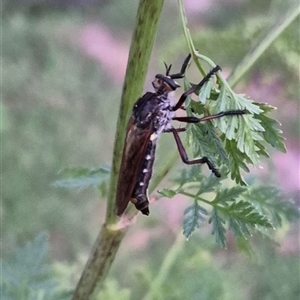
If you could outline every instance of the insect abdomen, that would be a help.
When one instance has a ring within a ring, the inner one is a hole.
[[[153,165],[155,156],[156,144],[156,138],[154,141],[150,140],[147,146],[147,148],[144,160],[141,167],[136,185],[133,192],[131,202],[134,203],[135,207],[139,210],[145,215],[149,215],[149,208],[148,210],[149,203],[147,195],[147,191],[152,174]]]

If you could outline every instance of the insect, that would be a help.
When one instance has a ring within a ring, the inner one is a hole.
[[[149,215],[149,203],[147,195],[147,190],[152,174],[153,163],[154,163],[157,140],[161,133],[170,131],[173,135],[181,158],[184,163],[189,165],[198,164],[206,164],[215,176],[220,177],[221,175],[215,167],[207,157],[203,157],[198,159],[189,160],[178,133],[187,130],[184,128],[174,128],[171,124],[172,120],[188,123],[196,123],[223,117],[228,116],[241,115],[247,113],[246,110],[234,110],[222,112],[214,115],[210,115],[199,118],[190,116],[182,117],[176,117],[174,112],[180,109],[189,95],[197,91],[216,73],[221,69],[218,65],[214,68],[198,83],[182,94],[175,106],[170,97],[170,92],[175,91],[179,86],[175,79],[179,79],[183,78],[191,57],[190,53],[184,61],[179,73],[174,74],[170,74],[171,66],[165,64],[166,70],[166,75],[157,74],[152,84],[155,92],[146,92],[142,97],[138,99],[134,105],[131,117],[128,123],[125,144],[123,152],[117,188],[116,213],[119,217],[123,214],[130,201],[134,204],[137,210],[141,211],[144,215]]]

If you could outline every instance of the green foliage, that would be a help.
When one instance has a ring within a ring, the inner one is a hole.
[[[266,114],[277,108],[261,103],[256,103],[265,114],[259,114],[256,116],[260,121],[262,125],[265,129],[263,133],[264,140],[268,143],[273,147],[279,151],[286,153],[286,147],[285,149],[284,139],[281,134],[282,134],[282,131],[277,127],[281,125],[277,120],[275,120],[270,118],[265,115]]]
[[[188,131],[188,143],[193,145],[194,155],[197,156],[201,153],[202,146],[202,156],[208,156],[214,162],[219,159],[218,165],[225,162],[223,154],[227,152],[229,159],[229,169],[231,173],[231,178],[235,180],[237,184],[247,185],[239,170],[250,172],[246,164],[250,163],[257,166],[261,156],[269,157],[265,146],[262,142],[268,143],[279,151],[286,152],[282,137],[280,135],[281,132],[274,126],[278,125],[278,122],[264,115],[272,110],[263,104],[260,105],[245,97],[245,95],[234,93],[227,83],[222,77],[218,76],[216,86],[213,85],[211,80],[203,86],[199,93],[198,99],[204,105],[193,105],[192,101],[188,101],[186,105],[191,105],[192,109],[187,111],[191,116],[194,112],[200,115],[208,115],[228,110],[246,109],[249,115],[238,118],[221,118],[213,121],[218,130],[220,139],[224,142],[223,146],[219,143],[214,148],[204,135],[209,135],[217,141],[218,139],[206,129],[199,130],[200,125],[189,125],[193,128]],[[195,47],[189,29],[187,28],[185,12],[182,6],[182,1],[179,1],[181,11],[182,23],[184,28],[185,38],[192,53],[196,61],[199,72],[203,74],[203,69],[199,62],[200,59],[208,63],[212,68],[215,64],[210,59],[200,54],[196,50],[198,46]],[[201,47],[201,53],[204,53],[205,43],[201,40]],[[253,33],[253,28],[258,28],[257,24],[256,26],[248,28],[252,30],[251,35],[257,35],[257,32]],[[191,83],[185,82],[185,89],[190,87]],[[228,31],[224,42],[222,44],[227,44]],[[242,36],[236,34],[231,36],[235,38]],[[241,41],[231,44],[235,47]],[[240,30],[241,27],[236,27],[232,30]],[[214,49],[219,49],[214,43]],[[212,38],[210,33],[208,38]]]
[[[212,234],[214,234],[216,242],[222,247],[226,247],[226,232],[230,230],[237,239],[244,250],[248,251],[251,247],[248,238],[257,232],[261,235],[265,235],[267,229],[273,229],[273,225],[281,225],[283,217],[290,221],[299,219],[299,213],[296,207],[283,199],[280,191],[276,188],[267,186],[261,187],[254,184],[252,187],[238,186],[231,188],[223,188],[220,183],[221,180],[212,175],[209,177],[202,176],[200,166],[194,166],[188,171],[182,171],[181,176],[175,181],[180,183],[178,187],[174,189],[163,190],[159,193],[166,197],[172,197],[178,194],[194,199],[192,205],[187,208],[184,213],[183,232],[187,239],[206,219],[206,215],[210,215],[208,222],[212,224]],[[210,212],[201,205],[212,207]],[[224,167],[220,172],[225,173]],[[215,195],[212,199],[212,191]]]
[[[275,127],[278,122],[264,115],[273,109],[265,104],[258,104],[247,98],[241,94],[236,94],[222,78],[218,78],[216,87],[211,82],[202,87],[198,94],[198,98],[200,102],[195,104],[192,100],[186,104],[191,106],[187,110],[189,115],[209,115],[216,114],[222,111],[239,110],[247,110],[247,115],[233,116],[227,116],[209,121],[204,124],[190,124],[187,129],[188,137],[188,141],[193,147],[194,156],[206,156],[210,158],[215,165],[226,164],[231,172],[231,178],[239,184],[247,185],[241,174],[241,170],[248,172],[249,170],[246,164],[258,165],[261,156],[269,157],[263,142],[268,143],[280,151],[285,152],[285,148],[282,137],[280,135],[281,131]],[[186,89],[193,84],[185,83]]]
[[[56,188],[57,187],[72,189],[77,189],[81,191],[89,187],[98,188],[102,196],[105,196],[106,194],[107,187],[110,176],[110,167],[106,166],[101,166],[98,168],[94,169],[75,167],[77,168],[68,168],[61,171],[60,173],[64,178],[69,177],[66,179],[56,180],[53,184]]]
[[[23,248],[18,249],[16,253],[13,256],[10,262],[2,262],[2,279],[1,284],[3,300],[14,299],[22,300],[43,299],[48,300],[55,299],[60,300],[67,299],[64,294],[58,291],[58,283],[53,277],[52,267],[47,264],[48,256],[48,239],[46,234],[39,234],[32,242],[28,242]]]
[[[239,110],[247,110],[247,115],[233,116],[228,116],[208,121],[204,124],[190,124],[187,128],[187,136],[188,142],[193,148],[194,157],[208,157],[214,165],[223,166],[221,174],[224,180],[230,172],[232,180],[241,185],[228,189],[222,189],[217,185],[213,188],[216,195],[213,200],[209,201],[202,197],[202,193],[208,193],[201,183],[205,179],[196,176],[193,170],[189,181],[185,173],[178,188],[174,191],[169,190],[163,194],[168,197],[176,192],[193,198],[195,202],[184,211],[183,232],[187,239],[197,227],[204,222],[208,211],[196,202],[202,201],[212,206],[211,215],[208,222],[212,224],[212,231],[218,244],[226,248],[226,233],[227,229],[232,232],[243,249],[249,253],[251,248],[247,238],[254,232],[259,232],[260,228],[273,229],[272,221],[268,218],[272,215],[275,223],[280,222],[280,213],[284,213],[282,209],[275,213],[272,208],[266,212],[266,205],[260,211],[251,201],[245,200],[245,193],[251,200],[251,190],[241,187],[247,185],[242,175],[241,170],[249,172],[248,163],[257,166],[261,157],[268,157],[265,144],[269,144],[280,151],[286,152],[281,131],[276,127],[280,124],[275,120],[270,118],[265,115],[272,111],[273,107],[256,103],[243,95],[234,93],[227,83],[222,77],[218,76],[215,86],[210,79],[198,93],[198,102],[188,100],[186,104],[187,113],[191,116],[198,115],[203,116],[216,114],[222,111]],[[192,194],[183,189],[184,183],[190,188],[196,187],[190,183],[198,181],[200,187],[196,193]],[[185,80],[185,89],[189,89],[193,84]],[[262,198],[266,201],[272,194],[264,193]],[[208,61],[210,60],[195,52],[195,56]],[[198,70],[202,72],[201,66],[197,64]]]
[[[293,202],[286,200],[282,192],[276,188],[272,186],[254,186],[251,190],[251,192],[245,194],[244,197],[254,205],[259,212],[265,215],[272,220],[272,224],[276,227],[281,227],[283,222],[283,217],[290,222],[296,221],[300,216],[300,211],[296,207]]]
[[[225,222],[226,221],[219,216],[219,212],[218,210],[214,208],[212,211],[210,220],[208,221],[212,222],[213,227],[212,228],[212,233],[213,235],[214,233],[216,242],[224,248],[226,248],[226,230],[224,226]]]
[[[201,157],[205,156],[209,158],[215,166],[218,161],[224,164],[228,165],[229,160],[228,155],[223,147],[222,142],[219,136],[217,136],[215,128],[211,126],[207,123],[202,123],[190,125],[187,130],[188,136],[187,136],[189,144],[192,144],[193,152],[195,157]],[[198,142],[194,142],[196,138]]]
[[[116,299],[121,300],[127,300],[132,299],[131,296],[130,290],[125,288],[120,288],[118,284],[115,280],[110,280],[108,279],[104,284],[103,288],[101,290],[97,296],[96,295],[95,300],[101,300],[103,299],[112,300]]]
[[[206,209],[200,206],[197,201],[193,201],[195,202],[190,206],[186,208],[184,212],[183,229],[183,234],[187,237],[185,238],[189,238],[196,228],[199,228],[201,223],[205,221],[205,217],[206,217],[208,213]]]
[[[162,196],[170,198],[174,197],[176,194],[176,192],[172,190],[170,190],[166,188],[159,191],[159,192]]]

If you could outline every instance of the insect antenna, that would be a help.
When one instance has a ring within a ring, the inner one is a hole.
[[[172,65],[171,63],[169,67],[164,61],[164,63],[166,70],[166,76],[169,76],[170,71],[172,66]]]
[[[184,61],[184,62],[179,73],[173,74],[169,76],[173,79],[178,79],[183,78],[187,67],[189,63],[191,58],[191,54],[189,54]]]

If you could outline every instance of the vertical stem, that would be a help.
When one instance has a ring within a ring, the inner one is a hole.
[[[129,57],[123,89],[121,104],[118,120],[117,129],[115,139],[110,187],[108,197],[108,203],[106,215],[106,224],[112,224],[116,222],[115,207],[115,195],[116,191],[118,174],[121,161],[123,146],[124,148],[125,131],[130,113],[134,102],[141,96],[151,54],[157,30],[158,22],[161,12],[164,0],[141,0],[138,11],[135,30],[132,38],[132,42],[130,50]]]
[[[94,245],[89,259],[80,278],[73,296],[73,300],[86,300],[90,299],[94,291],[105,279],[114,260],[116,254],[130,224],[118,224],[118,219],[115,214],[115,197],[119,167],[121,162],[122,151],[124,144],[126,126],[133,104],[142,93],[143,86],[157,30],[159,17],[160,17],[164,0],[141,0],[138,9],[134,33],[132,38],[125,80],[123,87],[122,97],[117,127],[114,147],[110,186],[109,189],[105,224],[103,224],[98,237]]]
[[[126,233],[127,229],[120,230],[116,230],[107,228],[104,224],[95,242],[88,261],[80,279],[77,285],[76,290],[73,296],[72,300],[79,300],[90,299],[90,298],[96,287],[100,285],[105,279],[121,243]]]

